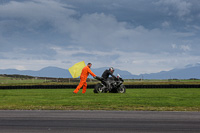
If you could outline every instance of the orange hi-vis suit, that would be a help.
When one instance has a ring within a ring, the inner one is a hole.
[[[80,78],[80,82],[76,89],[75,88],[74,93],[78,93],[78,92],[83,85],[83,88],[82,93],[85,93],[86,91],[87,85],[86,81],[89,74],[91,74],[94,78],[96,76],[90,69],[88,66],[85,66],[82,70],[82,72]]]

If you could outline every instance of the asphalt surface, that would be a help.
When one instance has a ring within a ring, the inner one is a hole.
[[[48,111],[20,111],[0,110],[0,132],[3,133],[64,133],[68,132],[73,133],[79,132],[77,133],[100,133],[104,132],[123,133],[133,132],[146,133],[171,133],[175,132],[186,133],[200,133],[200,112],[167,112],[145,111]]]

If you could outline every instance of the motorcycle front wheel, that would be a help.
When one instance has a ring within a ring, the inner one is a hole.
[[[120,93],[125,93],[126,92],[126,88],[123,84],[119,86],[117,90],[119,94]]]

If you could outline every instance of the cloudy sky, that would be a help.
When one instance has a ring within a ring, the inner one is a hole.
[[[175,68],[180,68],[190,64],[194,64],[200,62],[200,0],[109,0],[21,0],[0,0],[0,69],[4,69],[13,68],[21,70],[38,70],[44,67],[50,66],[54,66],[67,69],[77,62],[82,61],[93,63],[93,68],[106,67],[112,66],[119,69],[128,71],[134,74],[152,73]]]

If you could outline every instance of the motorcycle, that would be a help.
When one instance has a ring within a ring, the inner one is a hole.
[[[106,81],[104,78],[97,76],[96,77],[97,80],[101,81],[101,83],[96,84],[94,88],[94,93],[108,93],[106,92],[113,93],[125,93],[126,91],[126,89],[124,85],[123,84],[124,80],[121,78],[119,74],[118,73],[117,78],[114,79],[113,77],[109,77]]]

